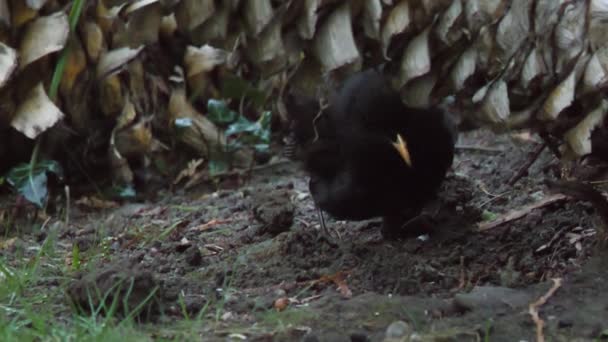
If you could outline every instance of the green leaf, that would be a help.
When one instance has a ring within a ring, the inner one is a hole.
[[[260,127],[254,134],[264,143],[269,144],[271,136],[271,124],[272,112],[270,111],[263,112],[258,120]]]
[[[53,73],[49,90],[49,97],[54,101],[55,101],[59,87],[67,61],[69,53],[70,48],[69,42],[62,51]],[[70,32],[74,33],[82,11],[85,1],[83,0],[76,0],[72,5],[69,15],[69,22]]]
[[[258,120],[263,128],[269,130],[270,128],[271,120],[272,116],[272,112],[270,111],[264,111]]]
[[[215,176],[216,175],[227,171],[228,169],[228,165],[227,161],[221,158],[217,158],[219,159],[211,159],[209,162],[209,171],[211,176]]]
[[[498,216],[496,213],[486,210],[484,210],[481,215],[482,220],[485,221],[491,221],[495,220]]]
[[[265,143],[263,144],[256,144],[254,145],[254,149],[259,152],[267,152],[269,149],[269,144]]]
[[[121,198],[127,199],[131,199],[135,197],[136,196],[136,192],[134,188],[130,185],[122,187],[121,187],[117,189],[117,195]]]
[[[265,103],[267,98],[266,93],[252,86],[250,82],[244,79],[234,75],[228,75],[222,80],[221,91],[221,97],[239,100],[244,97],[252,102],[253,106],[256,108],[261,108]]]
[[[128,199],[132,199],[136,197],[136,192],[132,185],[115,185],[110,188],[105,190],[104,192],[107,197],[112,198]]]
[[[234,136],[238,136],[237,141],[241,143],[241,144],[252,145],[257,151],[264,152],[268,150],[271,136],[270,126],[271,120],[271,111],[264,111],[257,121],[253,122],[242,116],[239,117],[237,121],[228,127],[225,132],[226,137]],[[232,144],[236,147],[236,142]]]
[[[258,122],[253,122],[241,115],[238,119],[227,128],[225,132],[226,137],[232,136],[247,132],[251,132],[257,129],[255,126]]]
[[[174,126],[179,129],[182,129],[191,127],[193,124],[193,122],[191,118],[176,118],[174,122]]]
[[[80,250],[79,249],[78,243],[73,243],[72,256],[72,270],[77,271],[79,271],[81,266]]]
[[[23,163],[16,166],[10,170],[6,176],[7,182],[12,186],[23,196],[30,202],[41,208],[46,200],[48,195],[47,182],[47,173],[50,172],[56,174],[60,179],[63,175],[61,167],[56,161],[50,160],[43,160],[33,165],[29,163]]]
[[[207,105],[208,113],[207,118],[217,125],[224,125],[233,123],[237,119],[238,115],[237,113],[229,109],[226,103],[223,101],[215,99],[209,99]]]

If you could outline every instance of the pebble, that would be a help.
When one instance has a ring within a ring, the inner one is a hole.
[[[384,342],[404,342],[408,340],[413,331],[412,327],[407,323],[403,321],[395,321],[389,325],[386,331],[385,335]]]
[[[473,310],[487,308],[491,309],[508,308],[521,308],[527,306],[533,299],[531,295],[525,292],[504,287],[488,286],[478,286],[468,293],[460,293],[455,295],[454,300],[454,304],[457,308],[465,310]]]

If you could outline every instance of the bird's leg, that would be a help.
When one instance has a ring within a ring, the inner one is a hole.
[[[326,224],[325,221],[323,213],[320,207],[316,206],[317,213],[318,215],[321,228],[321,232],[317,239],[318,241],[323,240],[324,240],[329,244],[333,246],[337,246],[337,244],[336,240],[332,237]]]
[[[383,219],[382,234],[385,239],[402,239],[411,238],[428,233],[432,230],[431,216],[429,214],[417,212],[416,214],[404,216],[405,215],[397,215],[385,216]]]
[[[314,135],[313,142],[315,142],[319,139],[319,135],[316,124],[317,122],[324,112],[328,105],[326,102],[325,103],[321,97],[319,100],[319,110],[318,112],[313,119],[312,123],[313,125]]]

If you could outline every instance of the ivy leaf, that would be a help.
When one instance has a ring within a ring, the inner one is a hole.
[[[12,186],[23,196],[30,202],[41,208],[46,200],[48,195],[47,182],[47,173],[53,173],[60,178],[64,175],[60,165],[56,161],[50,160],[43,160],[32,166],[30,163],[23,163],[16,166],[10,170],[6,177],[7,182]]]
[[[249,132],[256,130],[255,126],[257,122],[253,122],[243,116],[239,116],[237,120],[228,127],[225,132],[226,137],[228,137],[239,134]]]
[[[261,141],[266,143],[270,143],[270,127],[271,111],[264,111],[260,117],[257,121],[253,122],[242,116],[240,116],[236,122],[232,124],[227,128],[225,133],[227,137],[243,133],[249,133]]]
[[[136,192],[132,185],[125,185],[121,186],[119,185],[115,185],[107,191],[106,192],[107,195],[112,198],[128,199],[132,199],[136,197]]]
[[[227,171],[229,167],[227,161],[222,158],[219,158],[215,159],[211,159],[208,164],[209,168],[209,172],[211,176],[215,176],[216,175]]]
[[[263,143],[269,144],[271,135],[271,124],[272,112],[270,111],[263,112],[258,120],[259,125],[259,129],[255,133],[260,139]]]
[[[242,116],[240,116],[236,122],[232,124],[227,128],[225,133],[227,137],[238,135],[237,141],[243,144],[252,145],[254,149],[260,152],[266,152],[269,148],[271,133],[270,129],[271,117],[271,111],[264,111],[257,121],[253,122]],[[233,145],[237,145],[234,142]]]
[[[237,119],[238,115],[237,113],[229,109],[229,108],[225,102],[220,100],[214,99],[209,99],[207,103],[207,109],[208,111],[207,118],[216,124],[222,126],[233,123]]]
[[[222,97],[238,100],[244,97],[251,101],[251,102],[255,108],[261,108],[265,103],[267,98],[266,93],[252,86],[250,82],[244,79],[234,75],[226,75],[222,81],[221,90]]]
[[[258,152],[267,152],[269,149],[269,145],[268,143],[264,143],[262,144],[256,144],[254,145],[254,149]]]
[[[191,127],[193,124],[193,122],[191,118],[176,118],[174,122],[174,126],[178,129],[182,129]]]
[[[486,210],[484,210],[481,215],[482,220],[485,221],[491,221],[495,220],[498,216],[496,213]]]

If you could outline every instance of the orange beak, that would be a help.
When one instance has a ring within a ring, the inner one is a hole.
[[[395,143],[394,141],[392,144],[402,158],[409,167],[412,167],[412,163],[410,154],[406,142],[400,134],[397,134],[397,138]]]

